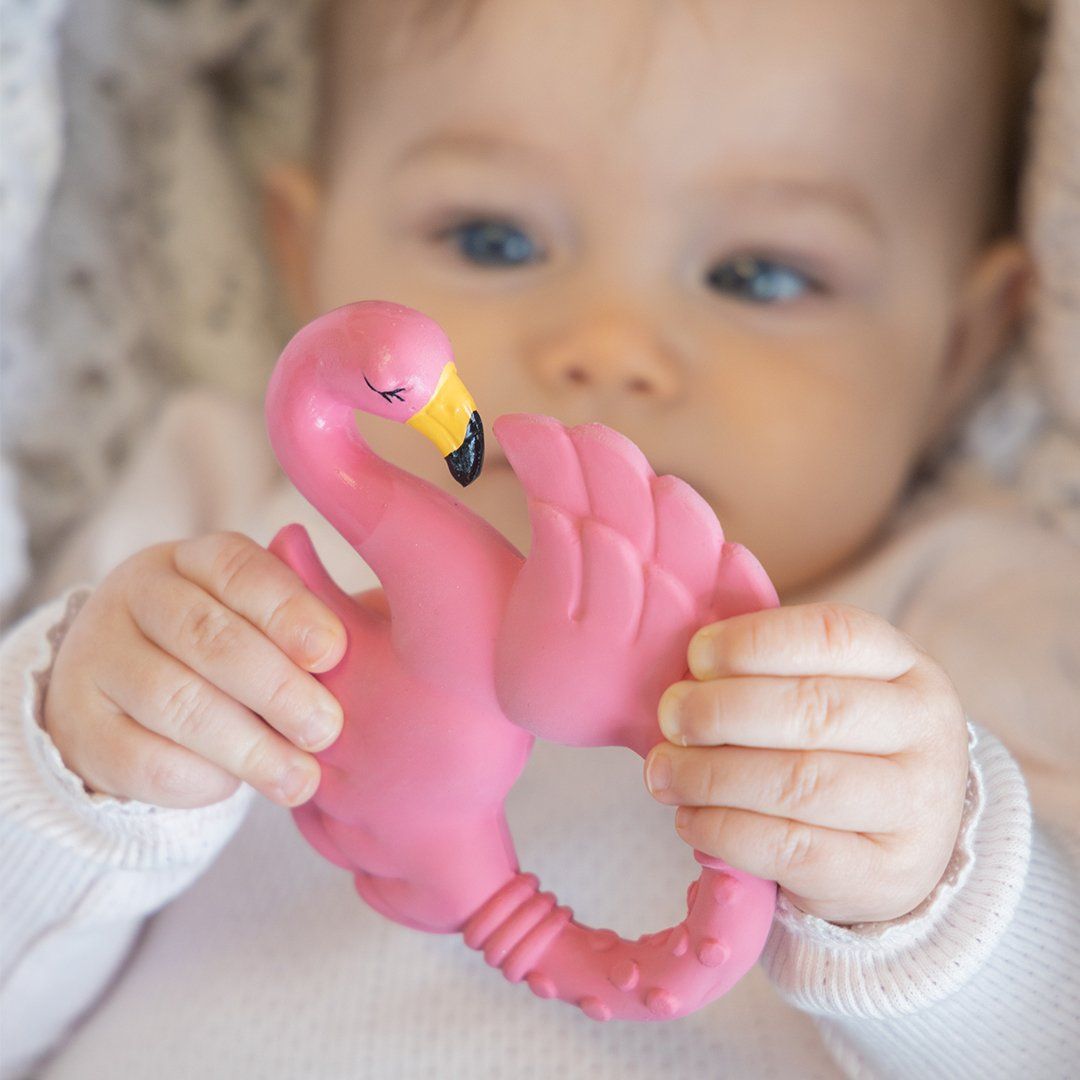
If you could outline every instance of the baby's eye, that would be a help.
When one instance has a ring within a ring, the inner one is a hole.
[[[805,274],[793,268],[766,258],[744,255],[727,260],[714,266],[708,273],[706,278],[708,285],[718,291],[749,302],[766,304],[795,300],[809,293],[822,291],[820,284]]]
[[[461,254],[469,261],[486,266],[518,266],[535,261],[541,257],[542,253],[539,248],[525,232],[509,222],[476,217],[445,230],[441,236],[454,239]]]

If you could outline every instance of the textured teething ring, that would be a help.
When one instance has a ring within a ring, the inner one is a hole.
[[[656,475],[634,443],[600,424],[567,428],[552,418],[519,414],[499,417],[494,431],[527,495],[534,540],[527,560],[488,524],[446,493],[376,457],[352,422],[354,409],[410,424],[437,444],[461,484],[477,476],[483,456],[482,426],[439,327],[416,311],[378,301],[337,308],[301,330],[286,347],[270,381],[266,409],[272,446],[287,474],[378,575],[386,603],[361,602],[340,590],[325,572],[304,529],[294,524],[280,531],[270,546],[344,621],[349,641],[342,662],[319,678],[341,702],[346,718],[341,737],[319,755],[323,778],[314,798],[292,812],[303,835],[324,857],[353,873],[359,895],[376,911],[405,925],[431,932],[458,932],[511,982],[525,982],[536,995],[570,1001],[591,1018],[666,1019],[687,1015],[727,991],[756,961],[771,925],[777,887],[696,852],[703,869],[687,891],[687,917],[676,926],[630,941],[609,930],[581,926],[531,874],[520,872],[504,810],[505,798],[524,767],[535,736],[575,746],[625,746],[644,757],[661,738],[655,708],[665,687],[686,676],[685,653],[691,634],[711,621],[777,604],[775,592],[757,561],[740,545],[727,543],[709,505],[678,478]]]
[[[463,932],[467,945],[484,952],[485,959],[514,983],[524,979],[536,995],[576,1003],[591,1019],[668,1019],[686,1015],[726,992],[757,959],[770,928],[776,884],[705,868],[687,890],[688,917],[679,925],[629,941],[610,930],[585,927],[573,921],[570,909],[556,906],[552,894],[537,892],[538,881],[533,874],[518,874],[471,917]]]

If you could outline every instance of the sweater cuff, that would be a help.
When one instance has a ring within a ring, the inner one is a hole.
[[[4,691],[0,709],[0,816],[73,851],[97,865],[127,869],[158,869],[201,862],[212,856],[236,830],[251,802],[255,791],[243,782],[235,793],[215,804],[197,808],[169,808],[88,791],[81,778],[67,767],[43,724],[43,702],[55,657],[65,634],[92,590],[80,584],[65,591],[59,598],[29,614],[9,632],[0,651],[0,675]]]
[[[948,996],[966,982],[993,951],[1014,915],[1031,857],[1032,812],[1025,782],[1016,761],[993,735],[968,721],[969,763],[968,787],[959,835],[951,860],[936,888],[916,909],[894,920],[841,927],[799,910],[780,892],[775,920],[760,961],[768,977],[787,1001],[804,1011],[821,1015],[884,1018],[912,1013]]]

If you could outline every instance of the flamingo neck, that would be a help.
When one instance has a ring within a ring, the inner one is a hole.
[[[391,505],[395,486],[409,475],[377,456],[358,433],[351,407],[333,398],[317,381],[318,366],[280,363],[271,380],[266,399],[266,420],[272,448],[286,475],[300,492],[369,563],[368,542]]]
[[[523,556],[498,531],[446,492],[375,455],[357,431],[352,408],[331,396],[318,382],[318,361],[290,364],[284,357],[274,372],[266,398],[266,416],[271,445],[286,474],[304,496],[354,548],[380,580],[393,616],[394,637],[401,654],[423,657],[445,639],[446,625],[456,626],[456,641],[490,641]],[[459,656],[455,661],[459,674],[472,669],[468,664],[486,662],[489,652],[481,648],[471,662]]]

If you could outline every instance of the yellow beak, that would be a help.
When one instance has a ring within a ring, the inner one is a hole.
[[[443,368],[436,388],[428,402],[406,422],[432,441],[446,460],[452,474],[464,487],[479,474],[483,460],[483,428],[472,397],[457,372],[455,364],[451,360]]]

